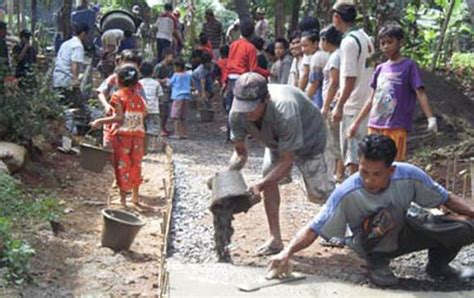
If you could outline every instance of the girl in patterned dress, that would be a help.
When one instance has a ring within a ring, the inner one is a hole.
[[[98,128],[104,124],[117,123],[112,133],[114,137],[112,141],[113,155],[113,163],[117,184],[120,190],[120,194],[121,204],[125,206],[127,192],[132,191],[132,202],[137,205],[139,204],[139,187],[142,181],[141,174],[141,163],[144,152],[144,140],[145,136],[144,119],[147,113],[146,104],[144,100],[137,91],[136,85],[138,84],[138,72],[137,68],[131,65],[124,65],[117,71],[119,90],[112,95],[111,104],[114,110],[114,114],[108,117],[101,118],[96,120],[91,123],[92,128]]]

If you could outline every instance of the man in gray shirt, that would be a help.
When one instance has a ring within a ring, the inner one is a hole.
[[[231,131],[231,137],[234,143],[235,151],[231,161],[230,169],[239,170],[243,167],[247,159],[247,148],[245,142],[246,136],[250,135],[265,146],[265,152],[263,166],[263,178],[249,189],[255,194],[263,192],[265,208],[268,220],[271,238],[261,247],[256,252],[261,255],[267,255],[277,253],[283,248],[279,222],[279,211],[280,199],[278,183],[289,174],[294,161],[301,172],[305,183],[308,199],[314,203],[323,203],[334,187],[333,177],[329,172],[324,154],[326,143],[326,129],[321,115],[304,93],[292,86],[286,85],[267,84],[266,79],[259,74],[250,72],[242,75],[236,82],[234,93],[235,97],[229,116]]]
[[[363,258],[367,260],[370,281],[379,286],[389,286],[397,284],[398,280],[393,274],[389,265],[391,259],[410,252],[428,249],[428,263],[425,271],[432,277],[458,277],[459,271],[448,265],[456,256],[462,247],[474,243],[474,208],[454,194],[448,192],[420,169],[407,163],[394,162],[397,151],[394,141],[383,135],[368,135],[359,143],[360,168],[358,172],[343,182],[331,195],[320,212],[313,221],[299,232],[286,249],[272,259],[272,266],[278,268],[286,267],[289,259],[293,254],[311,245],[319,235],[331,242],[344,242],[358,253]],[[432,208],[443,205],[462,216],[435,216],[420,207]],[[351,230],[354,236],[344,240],[347,225]]]

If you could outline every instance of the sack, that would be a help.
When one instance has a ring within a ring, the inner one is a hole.
[[[384,208],[369,216],[363,221],[362,226],[362,234],[361,243],[363,248],[365,252],[371,251],[374,247],[378,245],[384,236],[395,226],[392,215],[389,213],[388,208]]]

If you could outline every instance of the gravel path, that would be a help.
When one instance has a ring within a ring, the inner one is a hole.
[[[189,140],[172,140],[176,172],[176,195],[173,208],[170,248],[170,254],[177,260],[184,263],[193,263],[214,262],[218,260],[213,249],[214,245],[214,229],[212,225],[212,215],[209,209],[211,192],[207,187],[206,182],[209,177],[213,176],[216,171],[225,170],[232,152],[232,144],[224,144],[224,134],[220,128],[222,121],[210,123],[201,123],[196,119],[194,111],[190,111],[191,118],[188,122],[191,133]],[[244,175],[247,182],[258,179],[258,169],[261,162],[263,149],[252,150]]]

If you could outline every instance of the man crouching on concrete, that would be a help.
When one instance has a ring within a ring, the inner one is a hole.
[[[346,240],[347,245],[354,249],[358,254],[367,260],[369,272],[369,278],[373,284],[380,286],[391,286],[397,284],[398,280],[391,271],[389,264],[391,259],[410,252],[428,249],[428,263],[426,269],[427,274],[433,277],[451,278],[459,276],[459,271],[448,265],[456,256],[462,247],[474,242],[474,208],[465,203],[460,197],[448,192],[420,169],[407,163],[393,162],[397,152],[395,144],[390,138],[379,135],[368,135],[359,143],[360,168],[358,172],[346,180],[333,192],[321,211],[309,225],[299,231],[288,247],[271,259],[271,267],[284,267],[292,255],[312,244],[319,235],[329,241],[344,238],[347,224],[353,232],[353,237]],[[433,208],[442,205],[463,216],[435,216],[419,207]]]
[[[261,247],[256,251],[260,255],[268,255],[280,252],[283,248],[280,229],[279,218],[280,195],[278,185],[280,181],[289,175],[294,161],[301,172],[305,183],[308,199],[316,203],[323,203],[334,188],[335,183],[326,163],[324,152],[326,145],[326,127],[319,111],[301,91],[294,87],[287,85],[281,85],[267,84],[265,78],[259,74],[250,72],[239,77],[234,88],[234,99],[229,118],[231,130],[231,137],[235,147],[235,151],[231,160],[230,169],[239,170],[243,167],[247,159],[247,149],[245,141],[248,134],[265,146],[265,151],[263,165],[263,178],[249,189],[255,194],[263,192],[264,202],[271,238]]]

